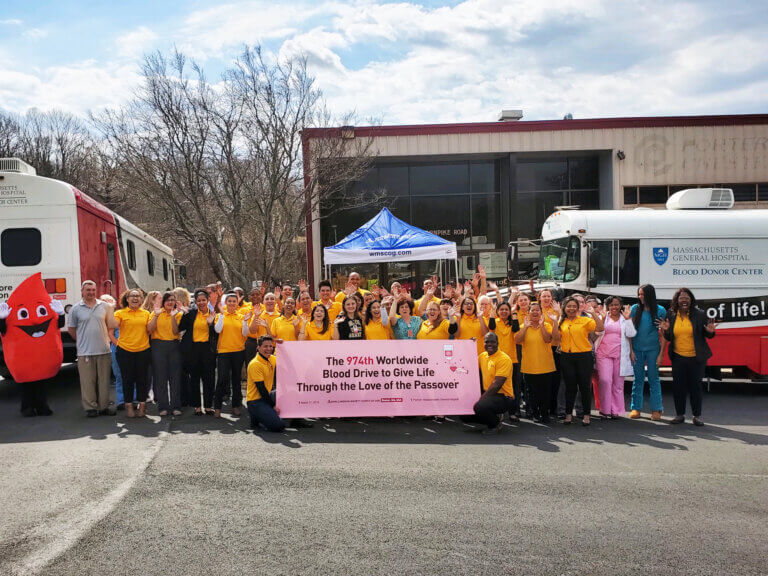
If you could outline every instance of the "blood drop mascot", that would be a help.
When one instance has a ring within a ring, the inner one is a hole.
[[[11,294],[7,302],[0,303],[0,339],[2,343],[4,360],[14,380],[22,385],[23,389],[21,412],[25,416],[46,416],[52,413],[47,403],[46,380],[53,378],[59,371],[63,358],[63,351],[60,331],[64,318],[64,309],[60,302],[52,299],[46,290],[39,272],[24,280]]]

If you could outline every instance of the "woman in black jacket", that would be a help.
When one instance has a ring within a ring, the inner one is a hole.
[[[667,318],[659,324],[664,338],[662,351],[669,343],[669,355],[672,367],[673,391],[676,415],[671,421],[672,425],[685,422],[686,398],[689,394],[694,425],[703,426],[702,411],[702,382],[707,361],[713,355],[706,339],[714,338],[716,328],[714,319],[708,319],[706,313],[697,307],[694,295],[689,288],[680,288],[674,293]]]
[[[199,289],[194,292],[194,303],[184,315],[179,323],[179,330],[184,332],[181,342],[182,355],[189,370],[191,396],[190,403],[195,409],[195,415],[202,415],[204,405],[206,415],[214,415],[213,398],[215,385],[216,335],[213,324],[215,313],[211,308],[206,290]],[[203,386],[203,404],[201,407],[200,384],[201,378]]]

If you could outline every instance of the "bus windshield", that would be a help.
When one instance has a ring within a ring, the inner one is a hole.
[[[542,242],[540,251],[539,266],[539,279],[568,282],[576,280],[580,272],[580,240],[575,237],[564,237]]]

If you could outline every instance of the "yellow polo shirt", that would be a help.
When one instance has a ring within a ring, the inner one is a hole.
[[[689,357],[695,357],[696,355],[693,334],[693,328],[689,316],[678,313],[673,327],[674,339],[674,352],[680,356]]]
[[[114,316],[120,321],[119,330],[118,346],[124,350],[130,352],[140,352],[149,348],[150,344],[147,329],[147,325],[150,319],[150,312],[142,308],[135,310],[128,308],[123,308],[115,312]]]
[[[248,365],[247,370],[247,383],[246,402],[262,399],[255,383],[263,380],[266,389],[270,392],[273,391],[276,362],[276,355],[272,355],[266,360],[261,354],[257,353]]]
[[[457,339],[464,340],[468,340],[472,338],[476,338],[476,340],[478,355],[484,351],[484,347],[481,324],[484,320],[476,316],[472,316],[462,315],[459,332]]]
[[[496,377],[505,377],[505,380],[499,392],[507,397],[514,398],[513,383],[512,384],[513,363],[510,357],[499,349],[491,356],[485,351],[479,355],[478,360],[482,378],[482,385],[484,392],[490,387]]]
[[[426,296],[422,296],[422,297],[414,301],[414,312],[418,312],[420,305],[422,301]],[[441,301],[441,299],[435,296],[433,296],[429,302],[428,301],[427,305],[431,302],[433,302],[439,305]]]
[[[275,308],[275,309],[271,314],[265,310],[260,314],[260,318],[264,320],[267,324],[271,326],[272,321],[277,318],[282,314]],[[265,326],[258,326],[257,334],[249,333],[248,337],[253,339],[257,339],[261,336],[266,334],[267,330]]]
[[[293,322],[296,318],[293,314],[289,319],[282,315],[272,320],[270,327],[271,335],[276,339],[280,339],[286,341],[294,341],[298,340]]]
[[[326,306],[322,301],[314,301],[312,305],[313,308],[318,305],[322,305],[325,306],[329,317],[329,320],[332,324],[341,311],[341,302],[331,300],[330,306]]]
[[[305,332],[306,340],[310,341],[314,341],[331,340],[333,332],[332,324],[329,323],[328,329],[323,333],[321,332],[322,326],[319,329],[314,322],[308,322],[305,327]]]
[[[243,351],[245,347],[245,338],[242,334],[243,316],[236,311],[235,313],[223,312],[224,319],[222,330],[218,337],[217,351],[220,353],[230,353]],[[216,315],[214,322],[217,323],[222,313]]]
[[[173,334],[171,316],[164,308],[157,317],[156,328],[154,332],[150,335],[153,340],[170,341],[178,340],[180,335]],[[155,312],[152,312],[150,316],[150,322],[155,316]]]
[[[371,320],[365,327],[365,334],[366,340],[388,340],[393,339],[393,335],[389,325],[384,326],[380,320]]]
[[[561,342],[560,345],[561,352],[570,353],[592,352],[592,345],[589,339],[589,333],[596,329],[596,324],[593,318],[578,316],[572,320],[566,318],[560,325]]]
[[[340,303],[343,301],[346,296],[345,292],[342,290],[337,293],[335,300]],[[357,292],[362,296],[364,296],[370,292],[361,288],[358,288]]]
[[[199,310],[197,311],[193,324],[193,342],[208,342],[210,337],[209,326],[207,320],[209,311],[207,309],[205,314]]]
[[[510,358],[513,363],[517,363],[518,361],[516,344],[514,338],[514,333],[511,325],[508,325],[498,317],[495,321],[496,328],[493,332],[497,335],[499,342],[499,350],[505,353]]]
[[[551,345],[543,340],[541,330],[537,329],[527,329],[524,340],[522,344],[522,349],[521,372],[525,374],[543,374],[555,371],[555,364]],[[552,332],[552,328],[549,324],[543,323],[543,329],[550,333]]]
[[[449,329],[450,323],[448,320],[438,319],[437,323],[433,326],[429,320],[423,321],[417,335],[417,339],[441,339],[446,340],[450,339]]]

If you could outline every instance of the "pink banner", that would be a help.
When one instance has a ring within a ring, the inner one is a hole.
[[[277,349],[277,405],[281,418],[316,417],[451,415],[473,414],[472,408],[480,395],[476,342],[469,340],[373,340],[356,342],[347,341],[283,342]]]

